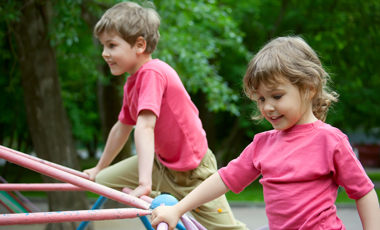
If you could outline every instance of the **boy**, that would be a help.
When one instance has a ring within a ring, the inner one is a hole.
[[[90,179],[109,187],[119,190],[125,187],[134,189],[130,194],[137,197],[144,195],[150,195],[152,189],[168,192],[180,200],[184,197],[198,185],[217,170],[214,154],[208,149],[206,135],[198,115],[198,111],[189,96],[176,72],[167,64],[157,59],[152,59],[151,54],[155,49],[159,39],[158,29],[160,24],[159,15],[151,8],[144,8],[135,3],[125,2],[116,5],[105,13],[95,27],[94,32],[104,47],[102,55],[108,64],[113,75],[130,74],[124,87],[124,95],[123,106],[119,115],[119,119],[111,130],[102,156],[97,165],[93,168],[83,171],[90,175]],[[235,220],[225,197],[225,195],[197,208],[192,214],[198,221],[208,229],[246,229],[245,225]],[[134,135],[137,155],[109,167],[110,164],[126,142],[134,126],[135,130]]]

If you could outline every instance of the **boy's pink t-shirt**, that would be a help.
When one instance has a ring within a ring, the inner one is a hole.
[[[135,73],[128,78],[124,88],[124,93],[123,106],[119,115],[120,122],[129,125],[135,125],[139,114],[143,110],[151,110],[157,117],[154,133],[155,137],[155,152],[158,158],[163,165],[171,169],[178,171],[184,171],[191,170],[197,167],[207,151],[208,146],[205,132],[202,126],[198,111],[174,69],[164,62],[155,59],[146,63]]]
[[[348,195],[351,199],[357,199],[362,197],[372,190],[374,186],[356,157],[349,143],[347,136],[338,129],[319,121],[313,123],[298,125],[283,131],[274,130],[257,134],[251,144],[242,152],[240,156],[218,171],[223,181],[233,192],[238,193],[261,175],[260,182],[263,186],[265,205],[270,229],[302,229],[306,230],[317,229],[345,229],[343,223],[337,216],[335,202],[339,185],[345,188]]]

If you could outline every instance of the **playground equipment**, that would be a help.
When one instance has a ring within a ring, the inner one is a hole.
[[[126,188],[121,192],[93,182],[89,180],[87,174],[44,160],[5,147],[0,145],[0,158],[29,169],[62,181],[67,183],[41,184],[0,184],[0,191],[90,191],[101,196],[95,204],[92,210],[66,211],[54,212],[41,212],[10,214],[0,214],[0,225],[36,224],[65,222],[84,221],[124,219],[140,217],[146,217],[152,213],[151,204],[154,200],[150,197],[144,196],[140,199],[129,195],[130,190]],[[105,201],[106,197],[136,208],[108,209],[99,209]],[[190,218],[185,215],[180,218],[186,229],[191,230],[204,230],[205,228],[192,218]],[[163,230],[169,229],[167,223],[160,223],[156,229]],[[159,195],[156,202],[164,205]],[[149,229],[146,224],[147,219],[142,219],[144,224]],[[181,229],[181,225],[176,227]]]
[[[12,213],[20,213],[35,212],[39,212],[40,210],[31,202],[19,192],[17,191],[11,192],[13,191],[0,191],[0,204],[2,204],[6,209]],[[8,183],[4,178],[0,176],[0,183],[6,184]]]

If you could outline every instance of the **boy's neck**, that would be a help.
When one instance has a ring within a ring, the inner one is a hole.
[[[138,56],[138,60],[137,62],[138,64],[136,70],[132,73],[128,73],[131,75],[132,75],[138,71],[144,64],[152,60],[152,56],[151,54],[147,54],[143,53]]]

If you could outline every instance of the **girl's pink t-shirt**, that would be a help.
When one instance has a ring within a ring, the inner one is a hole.
[[[124,94],[123,105],[118,119],[123,123],[129,125],[135,125],[139,114],[143,110],[151,110],[157,117],[154,133],[155,137],[155,152],[158,158],[163,165],[171,169],[178,171],[187,171],[196,168],[206,153],[208,148],[206,134],[202,126],[198,111],[174,69],[164,62],[155,59],[146,63],[135,73],[128,78],[124,88]]]
[[[260,182],[263,186],[265,205],[270,229],[302,229],[306,230],[317,229],[345,229],[343,223],[337,216],[335,202],[339,185],[344,187],[350,199],[357,199],[362,197],[372,190],[374,186],[356,157],[349,143],[347,136],[338,129],[319,121],[313,123],[298,125],[283,131],[274,130],[257,134],[251,144],[242,152],[240,156],[218,171],[223,181],[233,192],[238,193],[261,175]]]

